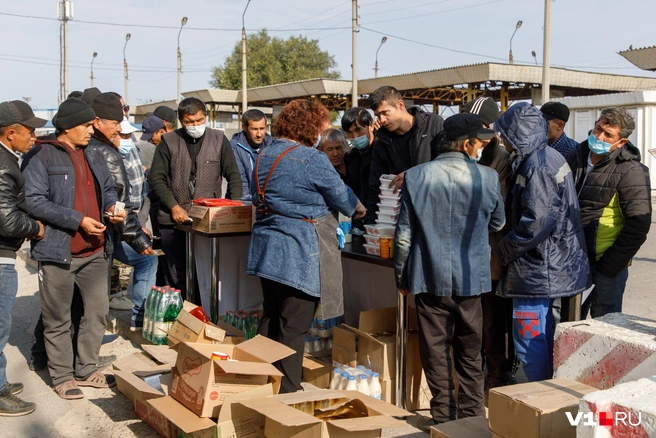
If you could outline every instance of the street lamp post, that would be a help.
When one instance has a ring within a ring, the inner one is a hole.
[[[181,91],[181,75],[182,63],[180,45],[180,37],[182,30],[183,26],[187,23],[188,19],[187,17],[183,17],[181,21],[181,25],[177,39],[177,89],[176,102],[180,103]]]
[[[511,37],[510,42],[509,60],[509,64],[513,64],[512,44],[512,41],[514,37],[516,32],[521,26],[523,22],[520,20],[519,20],[516,25],[516,27]]]
[[[246,111],[247,107],[247,46],[245,26],[245,14],[250,3],[250,0],[248,0],[245,8],[242,15],[242,114]]]
[[[535,61],[535,65],[538,66],[538,64],[537,60],[536,53],[537,52],[533,51],[531,53]]]
[[[94,85],[93,64],[97,56],[97,52],[94,52],[92,58],[91,64],[90,83],[90,87],[93,88],[94,86]]]
[[[129,103],[128,80],[129,80],[128,73],[128,63],[127,63],[125,51],[126,51],[127,44],[131,37],[131,33],[127,33],[125,37],[125,43],[123,51],[124,71],[125,93],[124,100],[127,106]]]
[[[387,41],[387,37],[385,35],[381,40],[380,44],[376,52],[376,56],[375,59],[376,59],[375,64],[375,78],[377,78],[379,69],[378,66],[378,53],[383,44]]]

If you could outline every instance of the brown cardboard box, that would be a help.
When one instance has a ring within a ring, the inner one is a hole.
[[[580,398],[589,393],[598,389],[569,379],[553,379],[544,381],[514,385],[491,389],[489,393],[489,428],[495,433],[507,438],[519,437],[524,438],[576,438],[576,427],[570,425],[565,412],[569,412],[575,415],[578,411]]]
[[[488,427],[488,420],[483,416],[476,417],[465,418],[445,423],[431,427],[430,436],[432,438],[492,438],[493,434]]]
[[[367,368],[379,373],[381,380],[389,381],[396,378],[396,308],[386,308],[382,309],[377,309],[360,313],[359,325],[358,329],[351,329],[358,335],[357,356],[357,365],[363,365]]]
[[[272,385],[266,385],[255,389],[226,397],[223,408],[216,422],[208,418],[199,417],[171,397],[165,397],[149,401],[150,408],[162,418],[168,419],[170,426],[169,435],[161,434],[168,438],[175,438],[179,437],[194,438],[264,438],[264,417],[260,414],[249,410],[236,404],[236,402],[252,398],[261,398],[272,394]]]
[[[216,322],[216,326],[225,331],[225,336],[222,343],[233,344],[239,344],[245,340],[245,334],[244,332],[221,320]]]
[[[183,306],[176,320],[171,327],[168,334],[168,345],[174,345],[183,342],[218,344],[223,343],[226,333],[224,330],[211,323],[204,323],[200,320],[189,313],[198,306],[188,301],[184,301]]]
[[[188,213],[189,217],[193,218],[193,230],[208,233],[219,234],[226,233],[249,232],[252,226],[253,208],[251,204],[235,207],[209,207],[197,205],[192,206]]]
[[[302,377],[303,381],[311,384],[321,389],[327,389],[330,384],[331,375],[333,372],[332,362],[329,357],[315,357],[312,355],[306,354],[303,359],[302,372]]]
[[[261,414],[265,417],[265,437],[284,437],[301,436],[309,438],[350,437],[358,438],[381,437],[382,428],[405,426],[406,422],[391,417],[404,417],[412,414],[404,410],[354,391],[344,391],[316,390],[286,394],[264,398],[245,400],[237,404]],[[351,400],[366,411],[366,416],[358,418],[352,418],[324,421],[300,410],[303,406],[334,405]]]
[[[282,373],[271,364],[292,354],[294,350],[262,336],[261,335],[237,345],[225,344],[180,343],[178,347],[178,359],[172,370],[171,396],[199,416],[216,418],[220,414],[222,404],[227,396],[255,388],[273,382],[274,393],[278,392]],[[232,360],[212,360],[212,352],[219,352],[229,354]]]
[[[347,365],[353,367],[357,366],[357,334],[348,326],[343,324],[333,328],[333,343],[332,354],[333,366]]]
[[[137,352],[112,362],[114,369],[136,374],[138,376],[147,376],[159,373],[165,373],[170,372],[174,362],[164,363],[159,362],[147,353],[141,352]]]

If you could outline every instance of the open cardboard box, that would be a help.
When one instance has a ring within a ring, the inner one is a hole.
[[[576,426],[571,426],[565,412],[570,412],[574,417],[578,411],[580,399],[585,395],[599,389],[568,379],[553,379],[549,380],[513,385],[491,389],[489,393],[489,427],[494,433],[503,437],[542,438],[550,437],[565,438],[576,438]]]
[[[194,309],[199,306],[184,300],[183,307],[176,320],[171,327],[168,334],[168,345],[175,345],[181,342],[191,342],[198,343],[219,344],[223,342],[226,335],[226,331],[210,323],[204,323],[190,313]]]
[[[346,366],[356,367],[357,363],[357,335],[352,328],[344,324],[333,328],[333,337],[332,358],[333,366],[348,365]]]
[[[393,418],[409,416],[409,412],[384,402],[372,398],[355,391],[315,390],[241,401],[238,404],[260,414],[265,417],[264,435],[268,437],[289,437],[302,436],[308,438],[349,437],[367,438],[372,437],[380,437],[383,428],[406,426],[406,422]],[[325,421],[312,415],[318,412],[312,408],[333,406],[353,401],[363,409],[364,416],[357,418],[348,418]]]
[[[113,362],[113,369],[133,373],[138,376],[143,377],[161,373],[169,373],[176,361],[177,353],[167,346],[159,345],[147,345],[143,344],[144,352],[137,352],[119,359]]]
[[[272,385],[270,384],[226,397],[223,407],[216,421],[208,418],[199,417],[170,396],[150,400],[149,405],[160,417],[166,419],[169,423],[169,435],[161,434],[166,438],[175,438],[179,437],[196,438],[264,438],[264,416],[239,405],[238,402],[246,399],[267,397],[273,393]]]
[[[215,234],[245,232],[251,231],[254,213],[254,209],[251,203],[246,203],[242,206],[230,207],[226,206],[222,207],[210,207],[198,205],[193,205],[189,211],[188,216],[193,219],[193,230],[208,233]]]
[[[430,427],[430,438],[492,438],[493,434],[488,427],[488,421],[486,417],[482,416],[475,417],[469,417],[447,422],[442,424]]]
[[[178,345],[178,359],[172,370],[172,382],[170,392],[175,399],[199,416],[217,418],[220,412],[222,404],[227,396],[272,383],[274,393],[279,392],[282,373],[271,364],[292,354],[295,351],[279,343],[262,336],[258,336],[237,345],[223,344],[182,343]],[[227,353],[232,360],[211,360],[214,352]]]

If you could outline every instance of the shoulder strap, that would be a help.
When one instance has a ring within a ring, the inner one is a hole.
[[[258,201],[264,204],[264,213],[268,214],[273,211],[268,205],[265,200],[265,192],[269,181],[271,177],[273,172],[281,160],[290,152],[299,146],[292,146],[281,153],[279,157],[275,160],[268,173],[263,186],[260,188],[259,179],[259,163],[262,156],[263,155],[259,154],[256,161],[255,170],[255,179],[257,186]]]

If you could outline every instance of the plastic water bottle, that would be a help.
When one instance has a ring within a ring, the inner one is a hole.
[[[167,335],[171,327],[177,318],[181,310],[182,310],[183,302],[181,294],[181,291],[176,289],[172,291],[171,295],[170,295],[164,318],[167,325],[166,333]]]
[[[341,374],[340,386],[339,388],[340,390],[344,390],[346,389],[348,384],[348,380],[350,376],[347,372],[343,371]]]
[[[306,337],[304,347],[304,353],[311,353],[313,352],[313,348],[312,337],[309,333]]]
[[[259,325],[259,318],[257,314],[254,314],[249,328],[249,339],[253,338],[258,335],[257,334],[258,329]]]
[[[373,371],[369,369],[365,369],[365,373],[367,376],[369,386],[371,387],[372,381]]]
[[[160,301],[165,292],[166,287],[162,288],[155,288],[155,293],[153,297],[152,301],[148,310],[148,324],[147,328],[148,332],[148,340],[153,342],[153,337],[156,311]]]
[[[249,339],[248,336],[248,329],[247,316],[244,314],[242,314],[237,328],[242,331],[243,331],[245,335],[245,339]]]
[[[330,382],[329,389],[334,390],[339,389],[341,381],[341,369],[337,368],[335,368]]]
[[[156,286],[152,286],[148,296],[145,302],[144,309],[144,313],[143,328],[142,335],[145,340],[150,340],[150,334],[149,325],[151,317],[151,310],[152,304],[158,292]]]
[[[331,334],[325,341],[325,349],[330,350],[332,350],[333,346],[333,337]]]
[[[345,390],[350,390],[355,391],[359,388],[358,387],[355,376],[349,376],[348,378],[348,382],[346,387]]]
[[[168,307],[174,293],[171,289],[167,289],[166,291],[161,293],[155,309],[153,329],[151,337],[154,344],[159,345],[165,345],[167,342],[168,324],[165,318]]]
[[[380,384],[379,377],[379,373],[375,372],[372,375],[372,383],[370,387],[370,396],[376,399],[380,400],[382,397],[382,388]]]
[[[226,313],[224,320],[225,323],[231,325],[232,325],[233,317],[232,313],[229,309]]]
[[[323,346],[321,340],[318,336],[315,336],[313,339],[313,350],[314,352],[318,352],[323,350]]]
[[[362,393],[368,396],[370,396],[370,388],[368,384],[368,378],[367,374],[361,374],[357,385],[357,390]]]
[[[357,365],[357,369],[363,373],[365,372],[366,368],[364,365]]]

